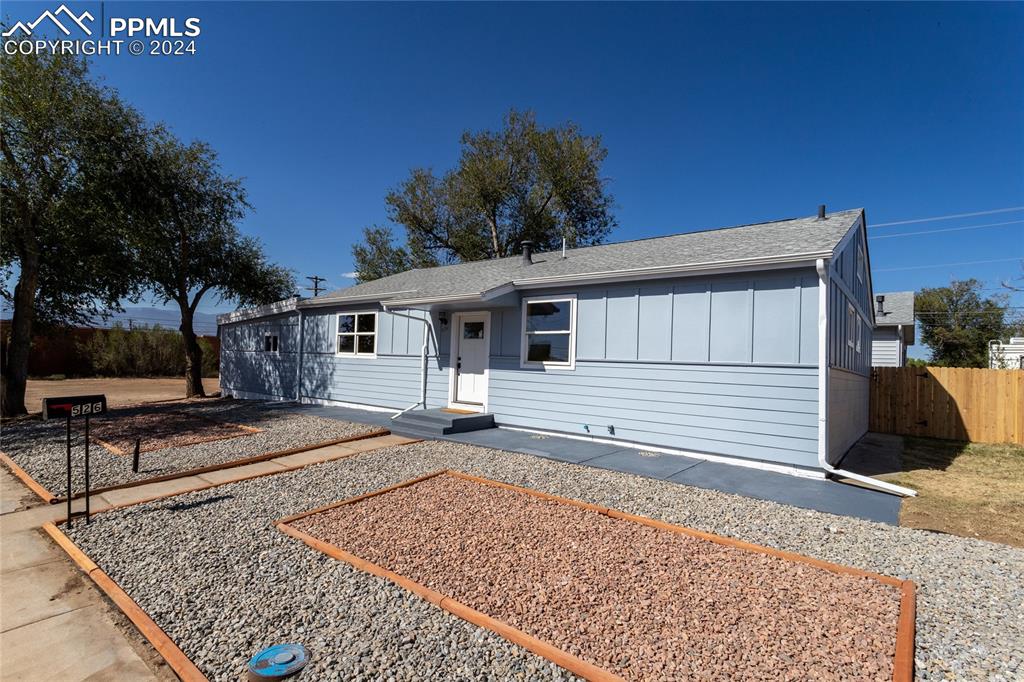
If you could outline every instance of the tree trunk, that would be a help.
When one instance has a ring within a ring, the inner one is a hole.
[[[35,298],[38,287],[39,267],[38,255],[31,254],[21,260],[18,282],[15,288],[10,340],[7,350],[6,365],[5,370],[0,377],[0,412],[5,417],[12,417],[26,413],[25,397],[35,309]]]
[[[203,353],[193,329],[193,311],[187,303],[179,306],[181,310],[181,319],[180,330],[183,336],[186,364],[185,370],[186,390],[186,397],[206,397],[202,382],[202,363]]]

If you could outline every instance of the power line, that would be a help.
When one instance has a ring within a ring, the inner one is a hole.
[[[991,210],[957,214],[953,214],[935,217],[878,223],[872,225],[871,227],[879,227],[946,220],[960,218],[1019,211],[1024,210],[1024,206],[1018,206]]]
[[[1023,257],[1019,256],[1012,258],[972,261],[913,266],[907,267],[894,268],[872,269],[873,272],[886,272],[924,269],[968,265],[1015,261],[1021,260]]]
[[[941,233],[997,227],[1024,223],[1024,220],[1009,221],[971,226],[952,228],[948,228],[887,235],[869,235],[869,239],[883,239]]]

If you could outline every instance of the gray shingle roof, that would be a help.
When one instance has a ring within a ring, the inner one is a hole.
[[[318,305],[336,301],[385,299],[402,300],[477,296],[495,288],[537,278],[570,278],[628,270],[699,266],[755,259],[776,259],[783,261],[790,257],[829,256],[839,242],[862,215],[862,208],[829,213],[826,220],[820,222],[816,216],[694,232],[568,250],[564,260],[559,252],[535,254],[532,264],[526,265],[519,256],[423,269],[416,269],[373,281],[334,291],[315,300]],[[630,274],[624,273],[621,279],[628,280]]]
[[[883,304],[883,313],[877,313],[877,301],[875,316],[876,326],[914,325],[914,302],[915,292],[911,291],[902,292],[889,292],[877,294],[885,297]]]

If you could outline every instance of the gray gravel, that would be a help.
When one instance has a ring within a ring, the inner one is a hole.
[[[979,679],[1024,680],[1024,551],[1007,546],[836,516],[733,495],[449,442],[430,442],[380,450],[292,472],[241,482],[95,516],[93,525],[72,528],[71,537],[139,603],[213,680],[238,680],[249,656],[262,647],[280,641],[300,641],[311,649],[313,661],[299,679],[553,679],[565,674],[547,662],[423,602],[399,588],[330,559],[271,528],[272,520],[446,467],[459,470],[911,580],[918,582],[917,675],[918,680]]]
[[[381,430],[376,426],[352,423],[303,414],[293,404],[219,400],[205,402],[156,404],[114,411],[93,421],[114,420],[123,415],[166,412],[189,412],[219,420],[264,429],[258,433],[248,433],[237,437],[141,453],[139,474],[131,471],[131,456],[116,455],[94,441],[90,447],[90,486],[96,488],[124,483],[259,455],[266,453]],[[49,491],[62,498],[66,492],[66,423],[61,420],[47,421],[27,421],[4,427],[0,439],[0,448]],[[78,430],[72,430],[73,484],[77,493],[84,489],[84,434]]]

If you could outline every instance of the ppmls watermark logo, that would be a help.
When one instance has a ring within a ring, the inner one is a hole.
[[[157,56],[172,55],[195,55],[197,51],[196,39],[201,33],[200,19],[196,17],[180,19],[172,17],[113,17],[97,22],[93,14],[88,11],[77,14],[64,3],[55,10],[46,9],[33,21],[19,21],[1,33],[4,39],[3,48],[8,55],[45,53],[87,55],[119,55],[125,53],[136,56],[145,54]],[[63,34],[64,38],[53,39],[42,35],[53,33],[54,29]]]

